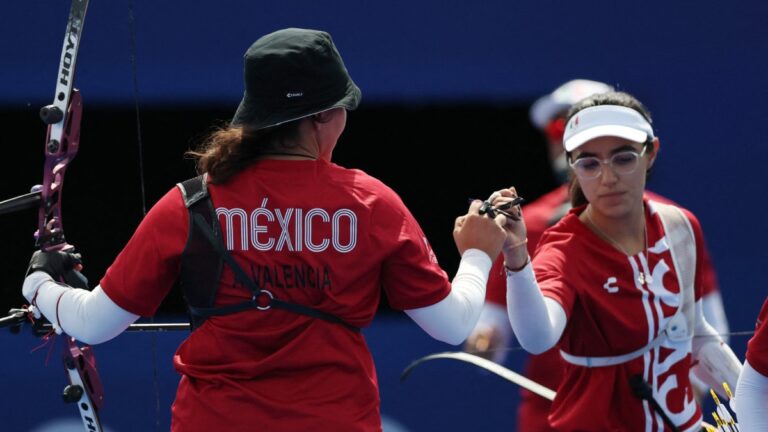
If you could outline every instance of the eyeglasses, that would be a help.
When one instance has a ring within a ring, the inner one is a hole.
[[[647,146],[643,146],[643,149],[639,152],[629,150],[616,153],[609,158],[602,160],[596,157],[587,157],[579,158],[569,163],[578,178],[589,180],[597,178],[602,174],[602,165],[609,165],[615,174],[620,175],[627,175],[633,173],[637,168],[639,164],[639,159],[645,155]]]

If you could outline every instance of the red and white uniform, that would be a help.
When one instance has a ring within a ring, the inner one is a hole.
[[[379,305],[382,286],[392,308],[413,309],[433,305],[447,296],[451,286],[446,273],[441,269],[419,225],[393,190],[359,170],[350,170],[325,161],[264,160],[251,165],[225,185],[208,184],[228,250],[261,288],[271,291],[278,299],[310,306],[335,315],[356,327],[369,326]],[[222,424],[229,430],[332,431],[377,431],[381,428],[377,380],[373,362],[363,337],[340,325],[278,309],[265,311],[251,310],[229,315],[211,317],[185,340],[174,355],[174,366],[182,376],[173,407],[172,430],[195,431],[219,430]],[[154,207],[101,281],[102,290],[121,308],[138,315],[151,316],[178,277],[181,254],[188,236],[188,214],[179,191],[174,187]],[[249,300],[249,290],[234,282],[233,272],[225,265],[215,305],[222,306]]]
[[[761,431],[768,430],[768,299],[766,299],[763,305],[757,320],[755,333],[748,343],[745,363],[738,381],[735,397],[735,408],[732,400],[731,407],[736,409],[740,429],[746,431]]]
[[[755,333],[748,343],[746,358],[752,368],[761,374],[768,377],[768,298],[763,305],[757,320]]]
[[[674,267],[662,224],[649,202],[645,200],[648,250],[628,257],[592,232],[578,217],[585,207],[575,209],[542,236],[533,264],[537,280],[544,296],[553,298],[563,306],[568,322],[557,348],[575,356],[617,356],[629,353],[649,344],[675,313],[679,304],[677,271]],[[654,397],[680,430],[697,430],[701,421],[701,411],[695,401],[689,375],[692,361],[690,340],[675,342],[667,340],[660,346],[631,361],[614,366],[590,368],[564,363],[564,374],[548,420],[556,430],[647,431],[665,430],[663,423],[648,404],[634,396],[628,381],[629,376],[639,374],[653,387]],[[695,233],[697,258],[695,300],[701,299],[702,256],[703,252],[701,231],[697,218],[685,211]],[[640,280],[641,271],[650,276],[644,284]]]
[[[545,231],[556,223],[570,208],[568,185],[563,185],[524,206],[523,217],[526,224],[529,254],[533,257],[540,240]],[[517,430],[529,432],[547,432],[555,430],[549,425],[547,418],[553,403],[525,389],[521,389],[522,401],[518,407],[517,420]],[[530,355],[525,370],[525,376],[551,389],[557,389],[562,379],[564,363],[557,347],[538,355]],[[501,256],[495,262],[490,274],[485,299],[506,308],[506,276],[503,266],[503,256]],[[717,277],[706,248],[704,247],[700,280],[703,296],[718,291]],[[647,190],[644,195],[650,199],[664,203],[672,203],[671,201]]]

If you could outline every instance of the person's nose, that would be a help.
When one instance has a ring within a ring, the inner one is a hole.
[[[601,182],[608,185],[616,183],[618,180],[618,174],[614,170],[613,165],[609,162],[603,162],[601,165]]]

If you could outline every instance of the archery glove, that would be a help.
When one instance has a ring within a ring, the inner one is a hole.
[[[27,272],[27,276],[36,271],[43,271],[52,277],[55,281],[64,283],[75,288],[89,289],[87,278],[81,273],[75,269],[75,266],[82,263],[82,258],[80,254],[75,252],[61,251],[48,252],[36,251],[31,258]]]

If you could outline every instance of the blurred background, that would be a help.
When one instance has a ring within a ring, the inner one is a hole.
[[[716,268],[732,331],[750,332],[767,291],[759,269],[767,262],[768,231],[763,225],[768,147],[765,136],[768,64],[768,4],[758,1],[557,2],[552,0],[420,1],[202,1],[92,0],[88,10],[76,71],[84,102],[80,153],[68,170],[63,209],[67,238],[85,254],[86,273],[94,286],[142,218],[141,166],[143,162],[148,207],[176,183],[194,175],[194,165],[182,155],[213,127],[229,120],[242,96],[242,54],[257,37],[284,27],[318,28],[330,32],[364,98],[360,108],[350,114],[347,128],[334,155],[336,163],[365,170],[394,188],[419,220],[449,276],[455,272],[459,258],[451,237],[453,219],[466,210],[467,197],[484,197],[498,187],[513,185],[530,201],[557,185],[548,164],[544,139],[527,118],[530,102],[573,77],[604,81],[637,97],[650,108],[662,149],[648,187],[692,210],[700,218]],[[458,349],[430,339],[409,320],[383,305],[377,320],[365,331],[377,364],[387,431],[471,430],[513,431],[518,388],[468,365],[439,361],[421,366],[403,383],[398,375],[412,360],[431,353]],[[45,128],[36,113],[52,101],[69,4],[66,0],[30,0],[4,4],[0,20],[0,131],[3,167],[0,171],[0,200],[20,195],[41,181]],[[107,398],[101,419],[111,431],[168,429],[169,409],[178,379],[170,364],[173,352],[185,333],[172,334],[126,334],[95,348]],[[30,352],[42,342],[25,332],[15,336],[3,330],[0,383],[4,388],[0,410],[3,430],[70,430],[81,430],[76,409],[62,403],[59,394],[66,380],[59,361],[60,346]],[[32,249],[37,212],[30,210],[1,216],[0,312],[22,304],[21,284]],[[170,295],[158,319],[184,320],[179,294]],[[749,335],[732,335],[732,347],[742,359]],[[513,347],[506,366],[519,371],[525,355]]]

